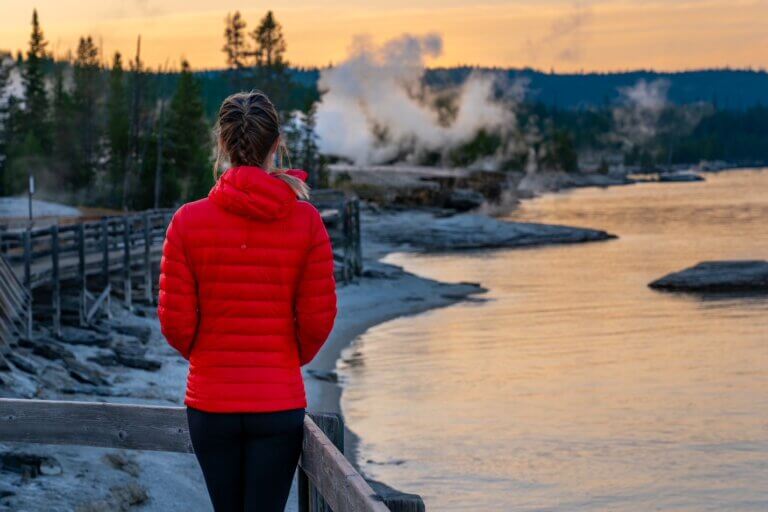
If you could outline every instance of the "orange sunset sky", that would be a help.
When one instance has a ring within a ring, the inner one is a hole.
[[[511,67],[530,66],[546,70],[569,71],[604,71],[646,68],[665,70],[720,67],[768,68],[768,0],[596,0],[592,1],[530,0],[367,0],[284,0],[277,2],[218,0],[40,0],[36,2],[0,0],[0,49],[15,51],[27,46],[32,8],[37,7],[50,50],[61,57],[76,46],[78,36],[92,34],[108,57],[117,50],[132,56],[137,34],[142,36],[142,55],[147,64],[154,67],[167,62],[176,67],[181,57],[187,57],[195,68],[219,68],[225,64],[221,50],[225,15],[239,9],[252,29],[267,9],[272,9],[283,26],[288,44],[287,56],[292,64],[321,66],[342,60],[353,35],[369,34],[379,42],[405,33],[422,34],[435,31],[444,37],[444,55],[429,62],[430,67],[463,64]]]

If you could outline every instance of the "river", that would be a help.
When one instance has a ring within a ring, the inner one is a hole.
[[[429,510],[446,511],[716,511],[768,511],[768,297],[745,296],[702,297],[653,291],[646,285],[658,277],[708,259],[768,259],[768,169],[708,174],[704,183],[651,183],[604,189],[581,189],[525,201],[509,219],[600,228],[618,235],[620,239],[596,243],[517,250],[478,251],[445,255],[393,254],[386,259],[414,273],[446,281],[478,281],[490,290],[483,301],[460,304],[381,324],[360,337],[346,352],[338,368],[344,387],[342,406],[349,427],[360,436],[361,467],[370,475],[400,489],[422,494]]]

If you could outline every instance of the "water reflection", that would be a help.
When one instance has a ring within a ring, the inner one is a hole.
[[[768,259],[768,172],[743,171],[709,176],[705,183],[648,184],[603,190],[589,189],[529,201],[514,215],[514,219],[596,227],[618,234],[620,239],[605,243],[439,256],[393,255],[389,259],[415,272],[444,280],[480,282],[490,290],[487,303],[467,303],[383,324],[362,337],[354,349],[366,364],[340,368],[346,387],[342,404],[350,426],[363,437],[362,456],[366,472],[395,486],[423,494],[432,510],[768,510],[768,329],[768,298],[757,296],[702,297],[657,292],[647,288],[648,281],[707,259]]]

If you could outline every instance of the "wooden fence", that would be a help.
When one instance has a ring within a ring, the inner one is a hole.
[[[47,227],[0,230],[0,254],[7,264],[0,268],[0,272],[10,269],[22,286],[13,285],[13,296],[20,295],[26,302],[22,311],[7,309],[0,294],[0,336],[9,336],[17,322],[8,320],[8,315],[26,315],[26,336],[31,336],[34,314],[49,318],[54,332],[60,332],[62,321],[62,287],[65,282],[68,290],[76,290],[77,302],[74,323],[87,326],[101,311],[108,314],[110,297],[117,296],[130,310],[137,299],[150,305],[154,302],[162,245],[173,210],[164,209],[107,217],[94,221],[85,221],[62,225],[56,223]],[[347,282],[362,274],[362,259],[360,237],[359,205],[356,198],[348,198],[334,191],[317,191],[314,201],[320,211],[333,243],[337,277],[338,281]],[[34,290],[42,287],[51,293],[44,304],[33,303]]]
[[[184,407],[173,407],[83,402],[16,399],[0,399],[0,442],[96,446],[96,447],[192,453]],[[299,488],[298,496],[300,512],[384,512],[388,510],[399,512],[424,512],[424,503],[415,495],[406,495],[383,498],[375,493],[369,484],[354,468],[339,449],[339,440],[343,434],[343,426],[338,415],[310,414],[305,418],[303,449],[299,465]]]

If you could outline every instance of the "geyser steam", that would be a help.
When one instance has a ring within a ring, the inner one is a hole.
[[[426,87],[422,80],[428,59],[438,57],[442,51],[442,38],[437,34],[424,36],[405,35],[377,46],[367,37],[357,37],[353,42],[348,59],[339,65],[321,72],[319,86],[324,93],[317,111],[317,130],[321,152],[350,159],[357,164],[378,164],[401,160],[412,161],[425,152],[442,152],[471,140],[482,129],[491,132],[501,132],[514,125],[514,113],[508,105],[495,99],[494,76],[487,74],[471,74],[450,99],[452,106],[448,118],[435,107],[439,93]]]

